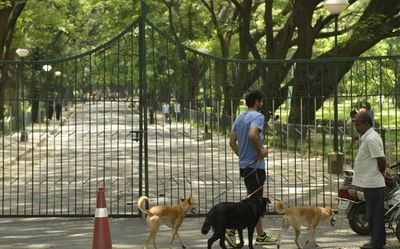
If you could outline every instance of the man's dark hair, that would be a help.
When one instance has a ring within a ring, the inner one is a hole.
[[[362,112],[357,114],[357,119],[362,123],[368,123],[372,128],[373,124],[373,120],[371,116],[368,112]]]
[[[257,90],[252,90],[254,91],[249,92],[246,96],[245,100],[247,107],[253,107],[255,104],[256,100],[262,101],[261,100],[263,99],[263,95],[262,95],[261,91]]]

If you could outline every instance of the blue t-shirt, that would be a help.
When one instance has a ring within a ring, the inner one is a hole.
[[[251,143],[249,138],[249,134],[250,128],[255,127],[259,129],[258,137],[260,146],[263,147],[262,138],[262,133],[265,119],[264,115],[256,111],[250,110],[242,113],[235,121],[233,125],[232,129],[236,134],[238,143],[239,159],[239,164],[241,169],[247,167],[265,169],[265,163],[264,159],[261,159],[256,162],[254,162],[257,155],[257,151]]]

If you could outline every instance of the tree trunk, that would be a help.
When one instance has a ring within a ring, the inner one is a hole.
[[[337,64],[337,75],[335,72],[335,63],[326,63],[323,65],[316,63],[311,63],[307,65],[302,65],[298,63],[295,70],[293,90],[293,99],[289,118],[289,122],[308,124],[313,123],[315,118],[315,112],[322,106],[323,102],[333,94],[335,88],[343,77],[350,69],[354,62],[341,62]],[[354,27],[353,34],[344,44],[338,44],[336,54],[335,47],[318,58],[341,57],[357,57],[391,34],[392,30],[400,25],[400,18],[392,16],[399,12],[400,6],[400,2],[396,0],[381,1],[377,0],[371,0],[364,13]],[[306,11],[302,11],[301,15],[297,12],[301,26],[299,26],[299,47],[296,53],[300,58],[310,58],[312,54],[309,54],[311,40],[307,40],[312,36],[308,28],[310,20],[305,21],[307,16]],[[302,43],[301,34],[304,33],[304,40]],[[312,112],[308,110],[311,107]]]
[[[11,6],[5,5],[0,10],[0,60],[5,60],[10,59],[12,54],[10,50],[11,44],[13,37],[17,20],[26,5],[26,1],[11,1]],[[5,100],[5,95],[4,95],[7,90],[8,78],[8,66],[2,66],[1,71],[2,76],[0,80],[0,122],[3,123],[2,121],[4,118],[4,106],[7,104]],[[1,131],[5,127],[0,127]]]
[[[249,45],[252,40],[250,33],[250,26],[252,6],[252,0],[245,0],[241,3],[240,10],[239,25],[238,29],[239,39],[239,59],[247,60],[249,57],[250,48]],[[246,63],[239,63],[237,67],[238,73],[238,78],[233,81],[233,86],[230,92],[226,92],[231,96],[233,109],[232,107],[231,113],[236,113],[240,100],[243,96],[245,92],[249,89],[253,82],[252,80],[252,76],[249,72],[249,65]]]

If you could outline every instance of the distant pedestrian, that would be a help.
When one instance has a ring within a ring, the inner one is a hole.
[[[62,112],[62,105],[60,100],[59,99],[56,103],[55,108],[56,116],[56,120],[60,120]]]
[[[350,113],[349,119],[347,120],[346,124],[349,126],[351,126],[354,120],[356,115],[357,115],[358,112],[356,110],[352,110]]]
[[[367,112],[370,116],[372,119],[372,127],[374,127],[374,111],[373,111],[369,102],[365,103],[367,104],[360,106],[362,107],[358,110],[358,114],[359,113]]]
[[[379,98],[380,108],[383,108],[383,105],[385,101],[385,97],[384,96],[380,96]]]
[[[357,113],[358,115],[358,111],[354,110],[353,109],[350,113],[350,117],[349,118],[346,122],[345,124],[345,128],[346,134],[349,134],[351,138],[351,146],[357,142],[359,138],[358,132],[356,130],[354,124],[353,126]]]
[[[175,116],[177,122],[181,121],[180,120],[181,106],[179,102],[176,102],[174,106]]]
[[[150,104],[148,108],[149,110],[149,123],[151,124],[155,124],[155,117],[154,112],[155,114],[155,109],[153,105]]]
[[[53,101],[51,100],[50,99],[47,103],[47,110],[46,117],[48,120],[52,120],[53,114],[54,114],[54,110]]]
[[[275,132],[278,134],[282,133],[281,132],[281,124],[280,115],[276,114],[278,115],[275,115],[273,122]]]
[[[169,105],[168,103],[164,103],[162,107],[162,111],[164,116],[164,122],[169,122]]]

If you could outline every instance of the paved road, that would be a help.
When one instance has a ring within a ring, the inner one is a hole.
[[[138,213],[135,207],[126,204],[136,202],[140,192],[139,169],[139,143],[133,141],[131,131],[139,131],[139,114],[131,102],[103,101],[80,103],[69,108],[62,124],[54,120],[46,124],[35,124],[29,127],[29,142],[18,142],[18,134],[3,137],[1,141],[7,144],[0,153],[4,156],[0,173],[4,188],[0,193],[2,215],[32,215],[63,215],[68,214],[89,215],[94,213],[97,187],[105,185],[110,214],[126,215]],[[177,122],[165,123],[159,114],[156,118],[156,123],[148,126],[148,148],[147,155],[149,159],[148,172],[149,196],[162,204],[170,204],[182,196],[192,196],[198,204],[200,213],[205,213],[213,203],[227,200],[238,201],[246,195],[244,185],[239,176],[236,158],[229,147],[227,137],[220,133],[214,132],[211,139],[204,139],[202,128],[189,123]],[[297,154],[271,146],[268,158],[268,181],[264,191],[271,196],[283,199],[290,204],[326,206],[335,208],[339,177],[328,173],[326,160],[317,156],[304,157],[304,152]]]
[[[4,219],[0,219],[0,248],[5,249],[86,249],[91,247],[93,233],[94,219],[90,218],[79,219],[75,218],[22,218]],[[116,218],[110,220],[111,237],[113,248],[124,249],[139,249],[143,248],[143,243],[147,235],[147,229],[145,221],[140,218]],[[303,247],[306,248],[355,249],[368,240],[367,236],[359,236],[351,231],[346,221],[340,216],[337,223],[333,228],[327,223],[322,224],[317,231],[317,241],[320,247]],[[183,224],[180,230],[180,234],[188,249],[195,248],[206,248],[207,240],[211,235],[203,235],[199,232],[205,218],[194,218],[190,217],[185,219]],[[281,221],[281,217],[277,215],[271,215],[264,218],[264,224],[270,234],[277,236],[280,231]],[[171,230],[165,226],[162,226],[157,239],[158,248],[168,248],[168,243],[171,236]],[[282,249],[295,249],[294,242],[294,231],[291,229],[282,236]],[[400,245],[393,233],[388,233],[388,243],[390,249],[400,248]],[[308,231],[304,229],[300,239],[302,245],[304,245],[308,235]],[[254,248],[276,248],[276,246],[257,246]],[[178,241],[173,248],[180,248]],[[212,248],[219,248],[217,242]],[[244,248],[248,248],[246,240]],[[243,234],[247,237],[247,231]]]
[[[95,191],[99,183],[107,182],[106,196],[109,213],[135,213],[135,206],[125,205],[130,201],[136,203],[138,185],[137,178],[137,145],[128,134],[130,130],[137,129],[137,114],[132,114],[127,103],[107,103],[76,106],[62,126],[53,121],[48,125],[34,126],[28,143],[10,143],[19,139],[17,133],[3,141],[8,151],[1,155],[8,156],[3,162],[2,174],[5,185],[1,195],[6,214],[28,214],[32,212],[37,215],[40,209],[42,214],[93,214],[95,207]],[[213,140],[203,140],[198,130],[180,123],[163,124],[158,118],[157,125],[149,125],[149,167],[150,197],[162,203],[168,203],[189,192],[199,204],[200,212],[206,212],[212,204],[225,198],[239,200],[245,188],[240,184],[235,160],[226,144],[226,138],[217,134],[213,134]],[[335,175],[327,174],[326,165],[321,164],[321,158],[304,158],[271,148],[268,160],[273,167],[268,171],[269,181],[268,191],[292,200],[307,204],[307,197],[312,196],[312,202],[325,203],[335,202],[336,188],[339,178]],[[59,218],[1,218],[0,223],[0,248],[91,248],[93,219]],[[113,248],[141,248],[147,232],[144,220],[136,218],[111,219]],[[321,248],[356,248],[368,239],[355,235],[342,218],[336,227],[322,226],[318,233]],[[181,229],[181,235],[190,248],[205,248],[207,237],[199,233],[204,218],[187,218]],[[280,232],[280,216],[267,216],[265,225],[274,236]],[[160,248],[167,248],[170,231],[163,227],[159,238]],[[283,248],[293,249],[293,231],[283,236]],[[392,248],[400,248],[393,234],[388,237]],[[302,244],[306,240],[306,236],[302,235]],[[117,110],[120,117],[115,119]]]

